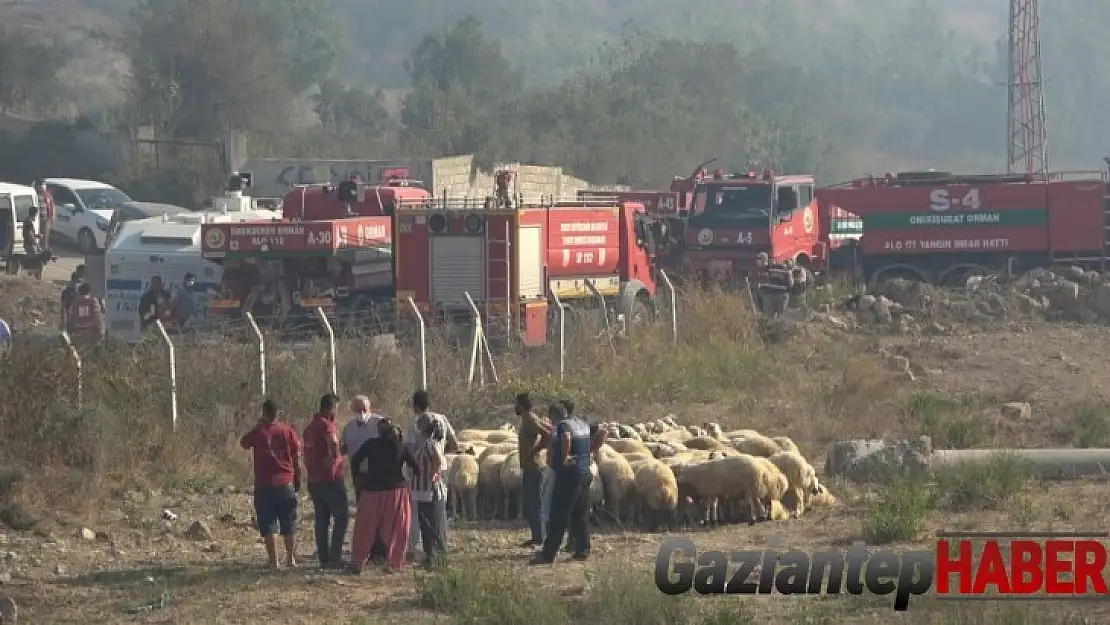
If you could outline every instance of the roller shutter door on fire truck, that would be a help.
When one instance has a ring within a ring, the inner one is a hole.
[[[464,293],[468,293],[475,301],[485,300],[485,238],[481,236],[432,236],[430,240],[431,254],[431,298],[434,303],[448,305],[467,305]]]

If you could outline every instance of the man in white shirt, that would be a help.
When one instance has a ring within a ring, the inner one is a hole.
[[[340,436],[340,452],[345,455],[354,455],[366,440],[379,437],[378,424],[381,419],[379,415],[372,413],[369,397],[363,395],[358,395],[351,402],[352,417],[344,426]],[[355,467],[351,467],[352,473],[355,471]]]
[[[444,434],[443,441],[435,443],[440,446],[440,454],[458,452],[458,443],[455,431],[448,420],[444,415],[430,411],[430,397],[426,390],[421,389],[414,392],[412,399],[412,405],[414,412],[414,418],[405,439],[415,454],[415,444],[422,441],[423,437],[418,426],[420,416],[426,414],[439,425]],[[413,513],[408,550],[408,555],[410,559],[415,557],[416,548],[420,539],[420,533],[417,515]],[[435,501],[436,505],[440,508],[437,512],[438,518],[446,520],[446,496]],[[444,521],[439,527],[442,543],[447,544],[447,525]],[[446,467],[441,471],[441,480],[446,484],[447,474]],[[419,501],[414,493],[412,505],[415,511]]]

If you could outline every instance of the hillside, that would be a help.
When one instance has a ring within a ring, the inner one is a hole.
[[[527,85],[552,86],[583,71],[603,69],[622,57],[627,38],[654,39],[665,37],[732,42],[743,54],[765,54],[781,64],[784,82],[794,67],[807,72],[811,95],[747,92],[744,98],[766,107],[781,107],[783,97],[820,100],[819,111],[807,113],[856,155],[852,163],[889,166],[998,169],[1004,165],[1006,91],[1004,66],[999,59],[1007,12],[1005,0],[896,0],[793,0],[789,2],[698,0],[677,4],[663,0],[560,0],[553,2],[490,0],[414,0],[401,4],[379,0],[315,0],[341,24],[340,80],[395,91],[409,84],[405,61],[424,35],[444,29],[468,14],[478,17],[486,34],[502,42],[505,56],[524,72]],[[1052,164],[1058,168],[1092,168],[1099,164],[1110,133],[1089,123],[1100,115],[1099,103],[1110,97],[1110,78],[1101,61],[1110,50],[1095,28],[1110,15],[1110,8],[1067,0],[1041,8]],[[133,0],[5,0],[0,9],[7,23],[23,23],[61,37],[74,46],[78,57],[60,74],[73,113],[116,108],[125,97],[128,62],[111,44],[123,36]],[[312,2],[296,2],[282,10],[299,16]]]

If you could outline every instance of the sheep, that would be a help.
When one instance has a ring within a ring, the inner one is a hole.
[[[476,457],[467,453],[454,454],[448,472],[448,482],[449,493],[452,499],[452,509],[454,517],[468,520],[478,520],[477,502],[479,477],[479,464]]]
[[[789,437],[783,436],[776,436],[771,439],[776,442],[783,451],[789,451],[799,453],[800,451],[796,444]]]
[[[518,450],[518,445],[515,443],[500,443],[489,445],[478,457],[480,463],[483,459],[491,455],[499,455],[503,456]]]
[[[501,480],[500,473],[506,458],[507,454],[490,453],[479,458],[478,486],[480,499],[484,508],[495,518],[499,510],[499,504],[502,499],[501,494]]]
[[[797,452],[787,451],[781,451],[769,457],[769,461],[775,465],[787,477],[791,494],[790,501],[792,505],[790,512],[792,517],[796,518],[804,512],[806,495],[817,495],[823,488],[817,479],[815,470],[809,462]]]
[[[634,462],[642,460],[654,460],[655,456],[648,451],[644,451],[642,452],[631,453],[625,454],[621,454],[629,463]]]
[[[486,438],[487,441],[492,444],[507,443],[515,443],[517,440],[517,433],[510,431],[498,431],[489,434]]]
[[[609,432],[612,438],[627,439],[633,439],[638,440],[641,438],[639,433],[632,427],[627,425],[616,424],[613,428],[613,432]]]
[[[611,448],[620,453],[651,453],[648,447],[642,441],[635,439],[623,439],[608,440],[607,443]]]
[[[683,442],[694,437],[694,436],[684,429],[678,428],[660,434],[655,437],[655,442]]]
[[[636,497],[636,504],[641,513],[641,518],[646,521],[649,531],[654,531],[660,520],[673,516],[678,504],[678,488],[674,473],[667,465],[657,460],[646,460],[635,469],[633,484]]]
[[[595,506],[599,505],[605,500],[605,491],[603,481],[600,475],[600,470],[597,463],[591,462],[589,466],[591,477],[588,500],[591,511]]]
[[[678,423],[674,420],[674,415],[669,415],[661,420],[671,428],[675,429],[679,427]]]
[[[706,450],[710,451],[714,450],[727,448],[727,444],[709,436],[699,436],[685,441],[685,444],[688,449],[693,449]]]
[[[741,499],[747,503],[750,523],[769,517],[773,500],[781,500],[790,485],[786,477],[770,460],[745,454],[737,454],[700,462],[691,462],[677,467],[681,483],[687,486],[702,500],[707,521],[715,520],[716,505],[722,497]]]
[[[496,431],[493,430],[467,429],[456,432],[456,439],[460,442],[488,442],[487,437]]]
[[[618,522],[624,519],[622,515],[622,504],[626,495],[632,487],[635,476],[629,463],[624,456],[611,450],[605,450],[605,445],[599,450],[597,465],[601,483],[604,489],[605,507]]]
[[[505,519],[514,520],[522,516],[522,481],[523,471],[520,465],[519,452],[514,451],[506,455],[501,465],[500,476],[500,491],[501,499],[504,503]]]
[[[645,444],[645,445],[656,459],[671,457],[678,453],[674,447],[665,443],[650,442]]]
[[[713,422],[705,422],[703,425],[709,436],[719,440],[728,440],[723,438],[723,432],[720,424]]]
[[[723,437],[727,440],[731,440],[737,438],[746,438],[763,436],[760,432],[750,429],[741,429],[739,430],[735,430],[723,433]]]
[[[778,443],[772,439],[762,435],[732,439],[731,444],[733,448],[742,453],[766,458],[782,450]]]

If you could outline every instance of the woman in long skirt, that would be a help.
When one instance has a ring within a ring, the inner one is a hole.
[[[415,475],[419,474],[419,468],[410,450],[403,444],[400,428],[386,418],[379,422],[380,437],[367,440],[351,458],[351,467],[361,468],[363,459],[368,461],[365,470],[358,470],[356,477],[359,492],[352,544],[351,572],[357,574],[364,568],[376,538],[387,546],[387,573],[395,572],[403,566],[408,542],[412,515],[410,488],[401,468],[407,464]]]

